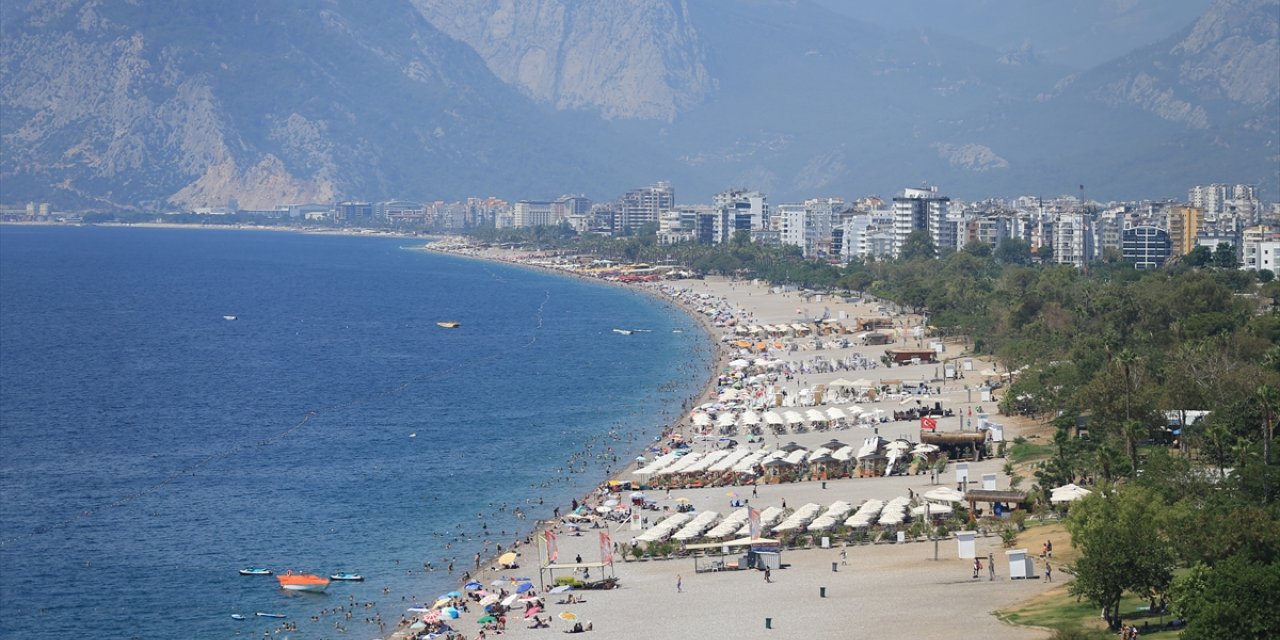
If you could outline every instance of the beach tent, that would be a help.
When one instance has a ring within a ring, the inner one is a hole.
[[[1071,502],[1089,495],[1091,491],[1082,487],[1080,487],[1072,483],[1051,490],[1051,503],[1058,503]]]
[[[775,426],[785,426],[786,423],[780,415],[773,411],[765,411],[764,416],[765,421],[768,425]]]

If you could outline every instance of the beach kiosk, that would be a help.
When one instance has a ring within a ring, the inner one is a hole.
[[[958,557],[964,559],[972,559],[976,557],[976,546],[975,541],[976,535],[976,531],[955,531],[958,548]]]
[[[1009,564],[1009,575],[1011,579],[1027,579],[1036,576],[1033,559],[1028,554],[1026,549],[1006,551]]]
[[[997,474],[992,473],[982,475],[982,489],[992,491],[996,490]]]

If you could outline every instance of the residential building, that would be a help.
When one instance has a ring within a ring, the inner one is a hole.
[[[939,195],[937,186],[925,188],[906,188],[901,196],[893,198],[894,215],[895,256],[900,255],[901,248],[906,239],[913,231],[920,230],[929,231],[934,248],[952,247],[956,245],[955,224],[947,225],[949,198]]]
[[[1200,230],[1203,218],[1203,210],[1196,206],[1173,206],[1168,210],[1166,224],[1170,236],[1172,255],[1179,256],[1187,254],[1196,246],[1195,239]]]
[[[632,232],[649,223],[657,223],[662,213],[670,210],[675,206],[674,191],[670,182],[661,181],[647,187],[628,191],[620,200],[615,221],[615,231]]]
[[[553,225],[559,224],[560,220],[556,218],[557,208],[553,202],[547,201],[539,201],[521,200],[516,202],[513,208],[513,225],[518,228]]]
[[[1144,225],[1129,228],[1124,230],[1122,236],[1122,258],[1139,269],[1154,269],[1162,267],[1171,254],[1169,235],[1167,231],[1157,227]]]

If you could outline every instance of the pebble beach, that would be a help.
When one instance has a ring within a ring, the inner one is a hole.
[[[900,329],[890,346],[795,336],[766,357],[787,362],[786,376],[778,376],[769,391],[785,391],[790,403],[777,411],[849,407],[849,402],[816,402],[811,393],[839,379],[918,380],[928,385],[927,404],[939,403],[954,414],[937,418],[939,432],[974,430],[974,415],[995,413],[995,401],[982,401],[976,388],[994,364],[965,354],[963,344],[947,342],[943,359],[954,364],[963,376],[944,380],[940,363],[888,366],[880,361],[887,347],[925,347],[931,339],[911,332],[922,320],[874,300],[808,296],[755,282],[712,277],[619,285],[644,288],[679,305],[697,318],[720,347],[717,372],[695,404],[634,462],[610,478],[602,478],[599,490],[578,499],[580,518],[566,518],[574,505],[562,505],[559,518],[542,522],[506,550],[516,552],[515,566],[502,565],[498,557],[482,558],[460,579],[457,592],[471,594],[476,584],[502,598],[515,593],[518,578],[529,578],[535,600],[513,601],[500,626],[478,622],[485,613],[476,598],[458,597],[451,605],[469,605],[446,623],[458,638],[536,638],[573,630],[576,622],[593,638],[806,638],[917,637],[1044,638],[1048,631],[1005,624],[992,613],[1061,585],[1038,579],[1010,579],[1002,538],[982,525],[973,545],[984,566],[979,579],[973,579],[973,560],[961,557],[955,538],[874,541],[816,534],[781,550],[779,569],[733,569],[735,556],[714,548],[673,553],[668,557],[639,559],[620,552],[654,523],[681,511],[694,515],[715,511],[721,519],[745,507],[795,509],[810,502],[824,508],[841,500],[856,507],[866,501],[918,496],[941,487],[957,488],[953,463],[937,474],[919,470],[901,475],[775,480],[742,476],[714,487],[687,483],[642,492],[649,508],[630,511],[632,486],[655,484],[656,477],[635,473],[661,454],[663,444],[682,441],[693,454],[739,447],[772,451],[791,444],[813,452],[833,439],[856,447],[869,437],[920,442],[920,420],[892,420],[893,412],[911,407],[911,397],[882,393],[856,403],[866,417],[818,429],[789,429],[752,436],[736,431],[729,437],[692,413],[717,401],[732,360],[748,355],[734,338],[738,326],[800,323],[821,317],[851,328],[861,318],[889,316]],[[552,268],[544,257],[443,242],[431,249],[538,268]],[[618,588],[549,593],[555,576],[582,579],[617,578]],[[1010,488],[1002,457],[969,462],[970,479],[996,473],[998,490]],[[426,638],[435,628],[419,623],[425,611],[410,611],[390,639]],[[560,566],[581,559],[585,566],[540,572],[546,564],[545,531],[553,532]],[[1008,441],[1033,426],[992,414]],[[602,566],[602,532],[615,549],[609,566]],[[994,578],[985,564],[989,554],[996,559]],[[531,629],[533,615],[549,624]],[[847,363],[863,363],[867,368],[849,370]],[[526,607],[542,609],[525,619]]]

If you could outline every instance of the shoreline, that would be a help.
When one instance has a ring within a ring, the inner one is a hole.
[[[729,576],[758,573],[750,571],[703,574],[697,567],[697,553],[686,559],[630,559],[625,554],[605,571],[621,578],[623,591],[583,591],[583,602],[590,598],[591,604],[574,605],[579,615],[594,615],[597,619],[594,630],[606,637],[627,638],[645,636],[695,639],[701,636],[688,624],[711,615],[728,635],[758,635],[760,618],[749,616],[756,624],[744,626],[740,618],[716,607],[728,606],[757,614],[777,610],[777,599],[772,596],[757,603],[753,598],[769,592],[769,588],[759,589],[760,582],[748,579],[750,586],[739,584],[740,580],[723,581]],[[925,548],[911,543],[871,547],[849,546],[850,577],[860,576],[864,580],[879,573],[895,577],[877,579],[890,582],[860,593],[848,606],[862,606],[870,599],[884,606],[883,614],[892,616],[896,608],[921,596],[951,599],[955,584],[970,584],[969,580],[956,580],[957,575],[939,579],[938,571],[967,575],[970,561],[956,560],[955,541],[947,540],[948,557],[924,561]],[[677,420],[664,426],[660,440],[677,433],[689,436],[695,431],[692,415],[702,403],[715,398],[720,386],[720,373],[725,370],[733,350],[724,341],[725,330],[694,305],[701,295],[692,289],[699,281],[661,282],[681,292],[673,295],[654,286],[614,282],[537,263],[541,257],[505,250],[459,251],[427,246],[420,249],[456,256],[489,261],[597,281],[603,284],[625,287],[654,297],[693,317],[715,349],[708,378],[701,391],[688,401]],[[843,492],[871,492],[873,498],[882,492],[909,492],[913,488],[923,492],[936,482],[925,483],[920,476],[896,475],[877,478],[831,480],[837,493],[828,490],[828,482],[800,481],[771,484],[751,483],[728,486],[718,485],[700,489],[685,487],[668,489],[662,506],[664,513],[682,503],[703,510],[714,510],[725,501],[724,494],[737,495],[732,489],[739,486],[750,488],[753,499],[759,491],[759,503],[766,504],[780,499],[784,508],[790,498],[794,505],[806,500],[819,503]],[[957,615],[977,615],[972,621],[980,632],[995,638],[1043,638],[1045,631],[1011,625],[997,619],[990,612],[1033,597],[1044,590],[1044,585],[1001,579],[990,587],[996,596],[993,601],[980,596],[980,614],[974,610],[976,590],[961,597],[961,602],[950,604],[932,612],[934,618],[923,623],[918,634],[924,637],[949,637]],[[745,320],[791,317],[792,306],[796,315],[813,311],[807,298],[801,301],[799,295],[775,292],[757,282],[709,279],[700,284],[711,300],[723,309],[731,308]],[[533,555],[523,555],[520,567],[514,570],[504,569],[492,557],[470,578],[484,584],[503,575],[533,576],[532,569],[540,569],[541,559],[535,541],[547,531],[557,531],[560,557],[589,556],[600,552],[594,542],[597,524],[585,529],[586,535],[561,519],[537,520],[530,535],[522,539],[516,550],[525,554],[533,547]],[[837,571],[836,562],[830,562],[831,574],[824,569],[834,551],[818,549],[816,537],[805,546],[786,548],[788,559],[802,558],[784,565],[788,570],[782,575],[802,577],[801,582],[819,580],[822,585]],[[691,586],[704,582],[709,586],[718,582],[723,584],[703,595],[698,615],[687,613],[681,616],[687,624],[672,624],[669,619],[655,620],[644,611],[663,610],[668,606],[685,608]],[[818,638],[847,638],[847,629],[836,623],[819,621],[820,614],[813,619],[787,620],[788,629],[803,628],[802,636]],[[627,482],[637,468],[630,462],[609,475],[582,499],[582,504],[594,506],[611,480]],[[954,402],[974,406],[972,398],[963,399],[971,389],[968,385],[934,378],[938,393],[948,397],[963,394]],[[449,623],[467,639],[480,637],[481,628],[469,614]],[[613,524],[606,520],[601,531],[609,533],[616,549],[633,535],[625,530],[625,524]],[[810,611],[813,605],[811,596],[789,593],[780,600],[798,611]],[[1002,554],[999,538],[989,532],[979,537],[979,553]],[[504,633],[518,637],[537,636],[537,631],[528,631],[516,612]],[[913,423],[882,423],[875,432],[909,434],[914,432]],[[794,377],[798,385],[818,383],[834,374],[823,375],[806,370]],[[1012,418],[1002,417],[1009,424],[1006,440],[1033,427]],[[1002,458],[990,458],[976,464],[975,470],[999,472]],[[783,357],[818,359],[822,351],[808,351],[806,346]],[[417,634],[402,623],[390,638],[412,638]],[[817,433],[787,436],[806,443],[821,442]],[[893,377],[906,377],[898,368],[874,372]],[[917,376],[929,379],[922,366],[916,365]],[[649,489],[648,496],[657,498],[663,489]],[[984,362],[977,356],[964,354],[959,357]],[[636,597],[643,597],[644,606],[637,606]],[[778,437],[770,436],[776,446],[782,444]],[[543,610],[550,620],[554,618],[550,610]],[[908,317],[899,313],[895,318],[900,321]],[[685,589],[678,588],[683,574]],[[777,615],[786,616],[787,610],[778,610]],[[670,591],[672,583],[677,585],[675,592]],[[863,309],[868,316],[876,313]],[[958,348],[954,342],[948,348]]]

